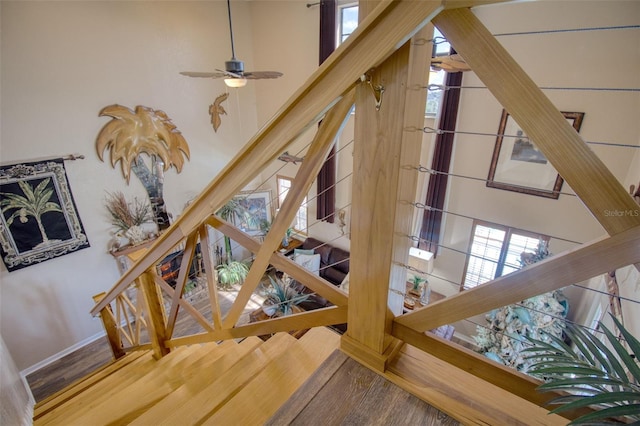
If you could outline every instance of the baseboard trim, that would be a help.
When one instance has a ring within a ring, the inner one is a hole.
[[[26,377],[36,371],[44,367],[77,350],[103,337],[106,335],[104,331],[102,331],[79,342],[37,363],[20,371],[20,374],[26,382]]]

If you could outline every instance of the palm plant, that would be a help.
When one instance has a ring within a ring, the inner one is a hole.
[[[14,210],[12,214],[6,221],[8,226],[11,226],[17,217],[22,224],[28,221],[27,216],[31,216],[35,219],[42,237],[43,244],[49,243],[49,240],[42,222],[42,217],[45,213],[52,212],[62,212],[60,205],[50,200],[54,192],[53,188],[48,188],[51,178],[46,178],[39,183],[34,190],[32,186],[24,181],[19,181],[18,183],[24,195],[24,196],[13,193],[2,193],[3,198],[0,203],[3,213]]]
[[[275,306],[275,312],[285,315],[292,313],[293,306],[296,306],[308,299],[310,295],[298,293],[295,289],[290,286],[290,280],[287,279],[281,280],[277,278],[275,279],[269,275],[269,278],[271,285],[267,291],[267,297],[264,303],[267,305]]]
[[[636,422],[640,421],[640,343],[613,315],[612,318],[630,350],[631,354],[611,331],[600,323],[600,327],[604,333],[609,344],[610,348],[595,336],[582,330],[575,325],[567,324],[566,333],[576,347],[576,352],[560,338],[550,334],[551,342],[529,339],[533,346],[522,351],[527,355],[527,359],[534,361],[528,373],[546,380],[538,389],[542,391],[562,391],[569,394],[551,400],[548,404],[561,404],[550,413],[556,413],[578,408],[591,407],[598,410],[573,420],[570,424],[593,424],[611,418],[622,418],[626,421]]]
[[[250,225],[254,225],[257,220],[258,219],[253,217],[242,202],[243,198],[232,198],[222,207],[218,210],[217,215],[226,221],[234,223],[240,223],[245,222]],[[231,241],[229,237],[225,235],[224,237],[225,245],[226,261],[231,263],[233,254],[232,252]]]
[[[249,270],[249,266],[245,263],[240,261],[230,261],[219,265],[216,267],[218,274],[218,282],[221,288],[226,289],[230,289],[232,285],[242,283],[248,274]]]

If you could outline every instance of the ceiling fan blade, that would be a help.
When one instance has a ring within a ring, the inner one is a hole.
[[[184,75],[189,77],[206,78],[219,78],[223,77],[227,74],[223,72],[180,72],[181,75]]]
[[[443,70],[447,72],[456,72],[471,71],[471,69],[461,56],[457,54],[452,54],[454,55],[436,57],[432,58],[431,63],[431,67],[437,70]]]
[[[245,72],[244,74],[244,78],[249,79],[273,79],[281,77],[283,75],[281,72],[271,71],[255,71],[251,72]]]

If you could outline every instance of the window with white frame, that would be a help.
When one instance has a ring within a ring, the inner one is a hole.
[[[341,44],[358,26],[358,3],[344,3],[338,4],[338,32],[337,45]],[[425,115],[434,116],[438,113],[444,90],[439,89],[428,89]],[[439,30],[434,27],[433,40],[433,57],[450,55],[451,47]],[[431,70],[429,74],[429,86],[434,85],[443,86],[446,72],[442,70]]]
[[[338,32],[337,43],[338,45],[345,41],[348,36],[358,27],[358,2],[339,2],[337,10],[338,12]]]
[[[520,262],[520,255],[524,252],[535,252],[541,239],[548,243],[548,236],[505,226],[486,222],[474,221],[470,246],[468,250],[462,289],[469,289],[520,269],[522,266]]]
[[[292,227],[297,233],[307,234],[307,197],[305,196],[300,206],[292,223]],[[281,208],[290,188],[292,187],[293,179],[285,176],[277,175],[278,208]]]
[[[438,113],[444,90],[438,88],[433,90],[429,87],[427,94],[426,115],[434,116]],[[433,57],[446,56],[450,54],[451,46],[437,28],[434,27],[433,42]],[[432,69],[429,74],[429,86],[435,85],[440,86],[444,84],[446,73],[444,70],[434,70]]]

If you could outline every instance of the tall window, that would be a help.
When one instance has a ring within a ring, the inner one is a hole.
[[[292,223],[292,228],[297,232],[305,234],[307,233],[307,197],[305,196],[300,206]],[[293,179],[288,177],[278,175],[277,178],[278,204],[278,208],[281,207],[287,195],[290,188],[292,187]]]
[[[446,56],[450,54],[451,48],[450,44],[445,39],[438,29],[434,27],[433,41],[433,57]],[[426,114],[428,115],[435,116],[438,112],[443,96],[444,90],[434,90],[428,89],[427,94]],[[429,86],[434,85],[443,85],[445,80],[446,72],[443,70],[431,70],[429,74]]]
[[[540,240],[548,242],[550,238],[547,236],[491,223],[475,221],[472,233],[472,238],[467,257],[463,285],[463,289],[468,289],[521,269],[520,256],[522,252],[535,252]]]
[[[348,36],[358,27],[358,4],[350,2],[348,3],[341,3],[340,1],[338,9],[339,18],[338,21],[338,45],[345,41]]]

